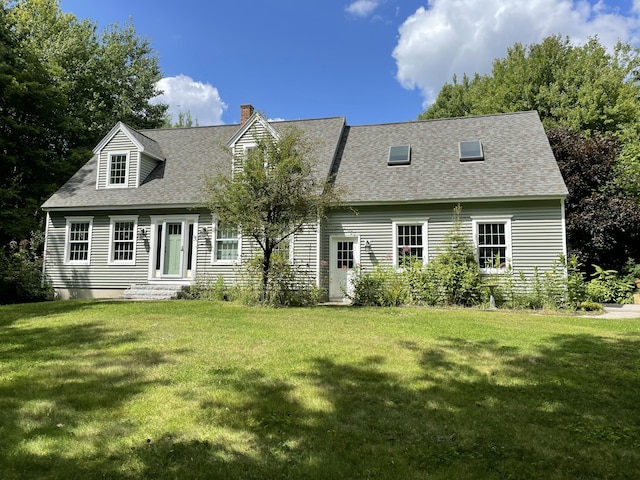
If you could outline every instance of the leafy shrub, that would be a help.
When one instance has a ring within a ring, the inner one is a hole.
[[[354,283],[354,291],[350,298],[355,305],[395,306],[403,304],[452,305],[469,306],[479,304],[481,297],[481,277],[471,242],[462,233],[461,223],[459,219],[460,206],[454,209],[453,226],[446,236],[442,251],[425,266],[421,260],[414,259],[403,264],[403,268],[397,272],[392,268],[383,268],[377,267],[371,272],[357,272]]]
[[[589,301],[585,301],[580,303],[579,308],[581,310],[591,312],[600,312],[604,309],[603,308],[602,304],[595,302]]]
[[[597,265],[593,265],[595,271],[592,275],[593,278],[589,281],[586,287],[586,293],[588,301],[603,303],[629,303],[631,299],[631,294],[634,289],[634,284],[625,278],[620,278],[617,271],[610,269],[606,270]]]
[[[353,292],[348,296],[354,305],[365,306],[398,306],[407,303],[411,296],[405,275],[390,268],[375,267],[371,272],[365,272],[358,270],[353,281]]]
[[[586,288],[585,275],[581,268],[582,266],[578,261],[577,256],[572,255],[566,264],[567,272],[567,306],[572,309],[576,309],[580,307],[582,303],[586,300]]]
[[[478,304],[481,299],[481,287],[482,283],[479,269],[471,241],[462,232],[462,223],[460,219],[461,208],[459,204],[454,210],[453,225],[444,239],[444,248],[424,267],[424,276],[420,284],[423,288],[418,299],[427,304],[438,305],[455,305],[470,306]]]
[[[43,259],[40,253],[44,240],[44,234],[40,232],[32,232],[31,240],[13,241],[0,251],[0,304],[47,301],[54,299],[54,290],[50,283],[42,274]]]
[[[236,295],[235,289],[226,285],[222,276],[218,276],[216,280],[212,281],[210,277],[204,276],[198,276],[191,285],[184,286],[178,294],[178,299],[195,300],[224,301],[229,301],[234,299]]]
[[[275,251],[271,258],[271,264],[269,274],[266,296],[263,297],[262,280],[262,257],[258,255],[251,259],[243,268],[240,281],[238,285],[240,301],[246,304],[261,304],[278,307],[291,306],[305,306],[317,304],[324,296],[322,290],[317,287],[314,282],[309,280],[311,277],[309,269],[306,265],[292,265],[287,257],[286,253]]]
[[[516,309],[541,309],[546,308],[555,309],[568,307],[569,299],[568,279],[565,275],[565,269],[564,258],[562,257],[553,263],[550,270],[542,272],[535,266],[533,276],[527,277],[521,271],[516,274],[511,267],[507,265],[507,271],[503,274],[490,276],[490,282],[497,285],[495,296],[497,304]],[[585,298],[580,293],[580,276],[578,272],[574,272],[572,291],[571,295],[574,297],[572,308],[577,308],[579,302]]]

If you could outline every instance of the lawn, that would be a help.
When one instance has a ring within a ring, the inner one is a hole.
[[[0,479],[277,479],[281,478],[332,479],[347,478],[420,479],[550,479],[637,478],[640,474],[640,320],[616,320],[468,310],[394,309],[323,307],[308,309],[266,309],[202,302],[110,302],[70,301],[0,307]]]

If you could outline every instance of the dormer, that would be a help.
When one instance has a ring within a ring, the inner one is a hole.
[[[265,117],[258,112],[250,105],[241,105],[241,123],[239,129],[227,143],[227,146],[230,150],[233,156],[233,170],[239,167],[238,163],[245,157],[250,149],[256,147],[257,140],[266,136],[270,136],[276,140],[279,140],[280,136]]]
[[[147,177],[164,158],[160,147],[156,141],[133,129],[122,122],[118,122],[96,147],[92,150],[98,158],[98,164],[96,182],[96,189],[138,188]]]

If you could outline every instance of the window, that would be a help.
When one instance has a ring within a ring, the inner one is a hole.
[[[406,165],[410,164],[411,149],[409,145],[402,146],[391,146],[389,150],[388,164],[389,166],[402,165]]]
[[[126,187],[128,180],[128,162],[129,156],[128,152],[109,153],[108,172],[108,187]]]
[[[83,218],[67,218],[66,231],[66,242],[65,263],[69,264],[88,265],[90,262],[91,236],[92,230],[92,217],[85,217]]]
[[[216,235],[214,259],[215,262],[226,262],[237,261],[239,257],[239,245],[238,232],[236,228],[227,227],[219,224],[216,230]]]
[[[338,269],[350,269],[354,268],[354,241],[338,241],[336,250],[337,254],[337,265],[336,265]]]
[[[479,266],[482,273],[499,273],[503,271],[511,261],[511,219],[474,219],[474,239],[476,246]]]
[[[426,222],[405,222],[393,222],[394,234],[394,265],[401,268],[409,262],[416,260],[426,263],[426,238],[427,226]]]
[[[484,158],[483,150],[481,142],[477,140],[473,141],[463,141],[459,142],[459,155],[460,161],[466,161],[483,160]]]
[[[273,252],[278,258],[293,264],[293,247],[294,243],[293,240],[293,236],[289,236],[278,244],[275,248]]]
[[[137,232],[137,216],[128,216],[126,217],[111,217],[111,223],[109,264],[135,264],[136,230]]]

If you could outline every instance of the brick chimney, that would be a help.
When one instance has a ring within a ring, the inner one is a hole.
[[[250,118],[254,111],[254,107],[252,105],[248,104],[243,104],[245,105],[241,105],[241,117],[240,124],[242,125]]]

